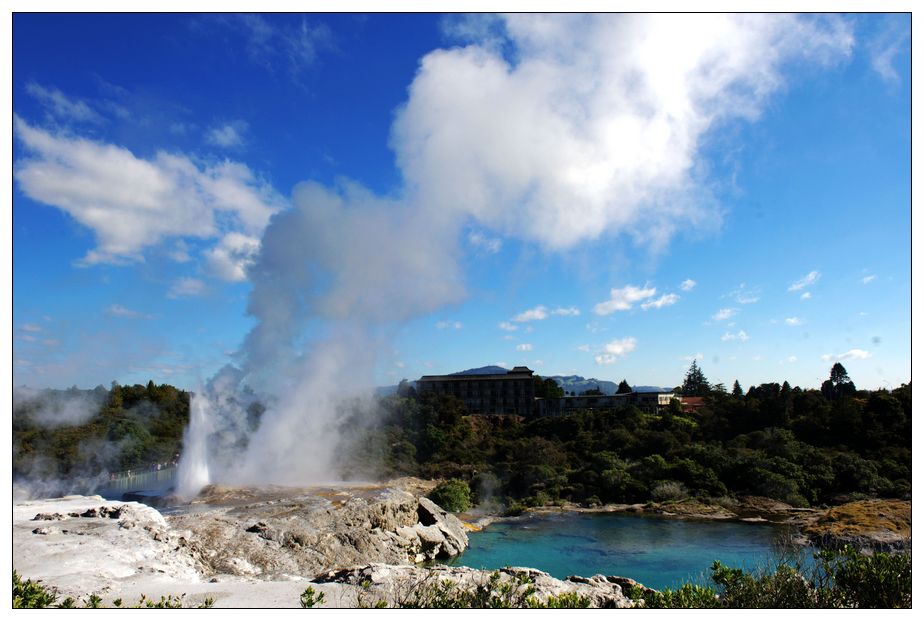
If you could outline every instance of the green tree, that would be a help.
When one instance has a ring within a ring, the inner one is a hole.
[[[707,396],[710,391],[710,385],[704,374],[697,364],[696,360],[694,360],[685,376],[681,389],[682,396]]]
[[[733,385],[732,396],[738,399],[743,398],[743,391],[741,386],[738,380],[736,379]]]
[[[830,378],[823,383],[821,389],[823,395],[830,400],[834,400],[853,395],[856,393],[856,389],[845,368],[841,363],[837,362],[832,367],[830,374]]]
[[[632,389],[624,378],[620,383],[616,392],[616,394],[624,394],[631,393]]]
[[[554,379],[550,378],[544,378],[538,377],[534,377],[535,391],[535,396],[542,398],[559,398],[564,396],[564,391]]]

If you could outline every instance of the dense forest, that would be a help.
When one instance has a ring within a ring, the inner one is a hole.
[[[836,364],[822,387],[805,389],[770,382],[743,391],[737,381],[730,393],[723,386],[710,384],[695,362],[678,388],[683,394],[703,396],[704,406],[692,413],[684,413],[678,401],[656,414],[632,407],[590,410],[558,417],[469,416],[461,402],[449,396],[419,395],[406,383],[396,395],[379,398],[379,416],[358,412],[344,416],[342,473],[346,479],[411,475],[432,478],[458,478],[469,483],[477,501],[513,508],[568,501],[587,504],[665,500],[689,496],[716,499],[743,494],[766,496],[801,507],[868,497],[907,497],[911,489],[911,384],[893,390],[857,391],[842,365]],[[183,432],[189,417],[189,392],[151,382],[146,385],[99,387],[93,390],[39,391],[13,402],[13,471],[15,480],[80,480],[106,473],[146,467],[172,461],[181,452]],[[537,394],[561,394],[549,381],[538,380]],[[73,413],[73,403],[82,402],[83,413]]]
[[[911,384],[893,390],[857,391],[841,364],[835,364],[829,380],[816,390],[769,382],[743,391],[737,381],[731,393],[720,385],[710,385],[695,362],[680,388],[684,394],[703,396],[705,405],[694,413],[683,413],[678,401],[659,413],[644,412],[634,407],[591,410],[564,416],[527,419],[504,416],[467,416],[462,404],[451,396],[417,395],[407,386],[397,395],[383,399],[379,426],[362,433],[356,469],[383,461],[387,475],[411,474],[431,478],[458,478],[468,482],[479,502],[497,501],[513,508],[568,501],[588,504],[669,500],[689,496],[715,499],[744,494],[771,497],[799,507],[870,497],[907,497],[911,489]]]
[[[12,421],[13,439],[13,481],[70,482],[70,491],[87,491],[93,480],[109,473],[137,469],[147,469],[157,464],[171,463],[181,451],[183,432],[189,420],[189,393],[168,385],[155,385],[152,381],[146,385],[122,386],[114,382],[109,390],[100,385],[92,390],[69,389],[65,390],[15,391]]]

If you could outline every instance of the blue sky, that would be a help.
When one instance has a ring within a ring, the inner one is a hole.
[[[676,386],[694,358],[712,382],[752,384],[774,381],[817,388],[838,359],[861,387],[895,386],[911,379],[910,18],[904,15],[644,16],[234,15],[15,15],[13,21],[13,352],[15,385],[90,387],[111,382],[166,382],[193,388],[230,361],[245,368],[308,353],[331,335],[346,333],[376,384],[489,364],[528,365],[541,374],[575,374],[637,384]]]

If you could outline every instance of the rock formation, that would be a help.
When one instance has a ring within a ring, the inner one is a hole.
[[[474,597],[479,590],[483,593],[490,591],[504,603],[528,603],[534,606],[545,604],[550,598],[570,594],[585,599],[589,607],[606,608],[628,608],[634,606],[626,591],[637,583],[629,579],[599,575],[588,578],[572,576],[564,580],[557,579],[544,572],[529,568],[508,567],[496,570],[482,570],[463,567],[369,564],[333,571],[315,577],[313,582],[320,585],[331,583],[352,586],[357,606],[428,607],[465,592]],[[512,587],[504,593],[503,585]],[[492,589],[492,575],[495,581]]]

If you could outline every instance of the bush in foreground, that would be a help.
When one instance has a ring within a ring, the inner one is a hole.
[[[533,580],[527,573],[518,573],[505,580],[497,570],[485,580],[471,584],[461,584],[448,580],[436,580],[433,575],[416,584],[406,592],[395,594],[391,607],[408,609],[454,609],[477,608],[485,609],[542,608],[588,608],[592,602],[589,598],[573,593],[564,593],[560,595],[551,595],[543,600],[536,596],[536,588]],[[359,607],[386,608],[390,604],[384,600],[367,601],[362,595],[359,601]]]
[[[13,597],[12,607],[26,609],[49,608],[104,608],[101,597],[95,594],[86,595],[82,606],[72,598],[68,597],[58,603],[58,591],[53,587],[47,587],[30,579],[23,580],[14,568],[13,573]],[[133,608],[184,608],[183,596],[163,596],[158,600],[150,600],[143,594],[137,603],[128,607]],[[211,598],[206,598],[203,603],[195,608],[211,608],[214,602]],[[123,608],[123,603],[121,599],[117,599],[113,601],[114,608]]]
[[[828,550],[816,554],[817,567],[807,578],[796,568],[781,563],[775,571],[751,574],[739,569],[732,569],[717,561],[713,564],[711,578],[716,587],[686,584],[675,590],[667,589],[660,592],[644,594],[638,588],[630,595],[644,608],[911,608],[911,556],[906,553],[889,554],[882,552],[865,555],[848,546],[836,551]]]

